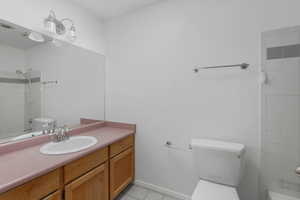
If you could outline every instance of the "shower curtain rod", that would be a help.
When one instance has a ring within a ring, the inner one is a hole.
[[[242,63],[242,64],[226,65],[215,66],[201,67],[196,67],[194,70],[195,73],[199,72],[200,69],[206,69],[221,68],[227,68],[236,67],[240,67],[242,69],[247,69],[249,66],[250,65],[246,63]]]

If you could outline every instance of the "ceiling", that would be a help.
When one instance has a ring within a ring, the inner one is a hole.
[[[100,18],[105,20],[121,15],[125,13],[130,12],[143,7],[157,2],[162,1],[163,0],[68,0],[75,2],[79,5],[87,9],[91,10],[94,14]]]

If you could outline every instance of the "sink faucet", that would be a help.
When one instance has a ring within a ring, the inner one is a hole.
[[[53,142],[59,142],[64,141],[68,139],[69,139],[69,134],[68,136],[69,129],[66,125],[65,126],[55,129],[53,129],[49,130],[48,134],[50,135]]]
[[[68,140],[69,138],[68,131],[69,133],[69,127],[68,129],[67,125],[64,125],[61,129],[61,136],[62,142],[64,140]]]

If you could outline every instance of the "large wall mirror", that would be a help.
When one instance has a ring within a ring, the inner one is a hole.
[[[71,126],[78,124],[81,118],[88,118],[100,120],[104,120],[104,103],[105,93],[104,89],[105,73],[105,60],[104,56],[88,50],[62,42],[13,24],[6,21],[0,20],[0,143],[14,141],[43,134],[43,129],[56,126],[57,127],[65,125]]]

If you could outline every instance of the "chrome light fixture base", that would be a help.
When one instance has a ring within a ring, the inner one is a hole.
[[[49,15],[44,21],[44,26],[47,31],[54,35],[62,36],[66,36],[67,40],[71,41],[69,42],[74,42],[76,39],[76,29],[73,20],[68,18],[65,18],[61,20],[58,20],[54,11],[52,10],[50,10],[50,14]]]

